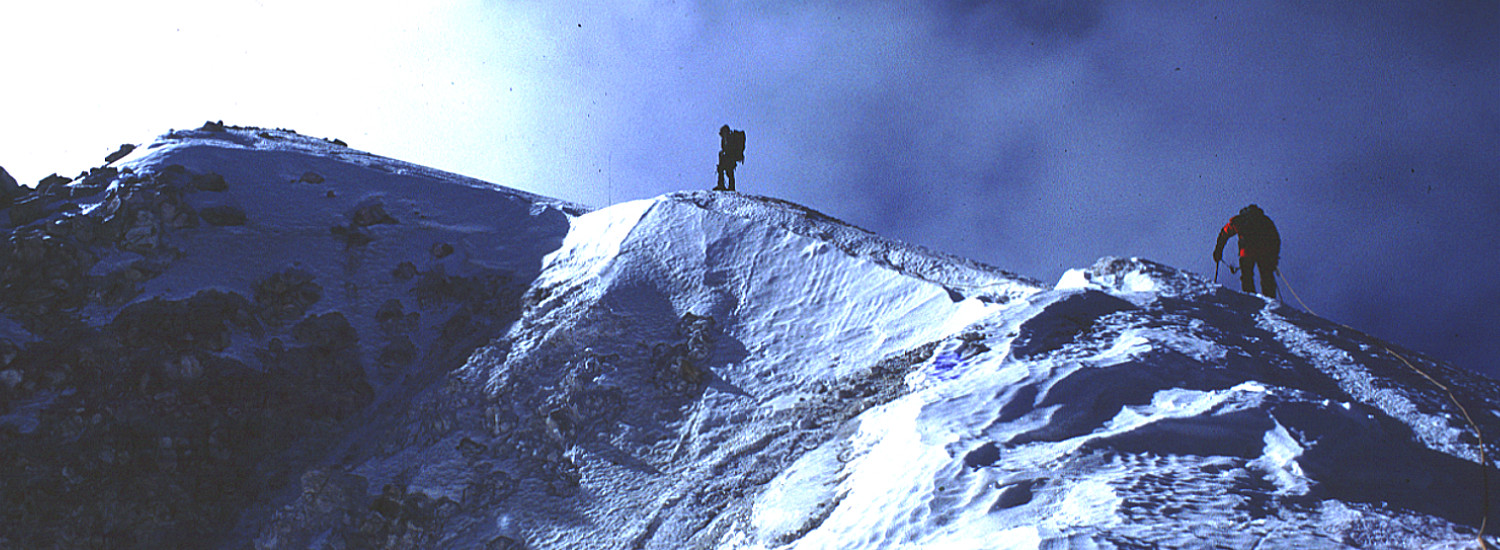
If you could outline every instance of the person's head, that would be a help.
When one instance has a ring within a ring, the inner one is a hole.
[[[719,130],[719,134],[722,136],[726,136],[732,132],[732,129],[727,125],[723,125]]]
[[[1242,215],[1262,215],[1263,211],[1255,204],[1251,204],[1241,209],[1239,213]]]

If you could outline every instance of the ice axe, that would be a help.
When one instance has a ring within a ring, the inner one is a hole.
[[[1237,269],[1234,265],[1225,263],[1220,260],[1216,260],[1215,265],[1215,270],[1214,281],[1217,285],[1217,281],[1219,274],[1219,267],[1221,263],[1228,265],[1231,272],[1233,274],[1237,273]]]

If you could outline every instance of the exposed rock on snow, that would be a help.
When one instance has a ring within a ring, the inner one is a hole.
[[[122,144],[116,151],[106,156],[105,161],[106,164],[111,164],[123,158],[133,152],[136,147],[134,144]]]
[[[535,276],[542,255],[560,241],[572,208],[414,166],[404,178],[367,165],[398,166],[402,163],[341,149],[354,160],[340,161],[322,154],[334,145],[280,132],[269,150],[237,128],[210,128],[213,134],[181,132],[117,159],[119,168],[94,169],[76,182],[56,177],[6,209],[6,238],[0,246],[0,382],[0,456],[17,475],[0,479],[0,496],[7,504],[0,526],[0,547],[202,547],[207,540],[243,547],[224,535],[248,513],[273,507],[282,491],[308,475],[354,419],[431,378],[425,371],[457,368],[481,334],[512,320],[527,277]],[[381,206],[420,204],[427,223],[404,235],[387,235],[376,264],[346,254],[314,229],[350,212],[362,222],[387,223],[394,217]],[[284,194],[281,173],[302,173],[311,167],[363,183],[345,190],[346,200]],[[423,303],[423,310],[399,314],[400,339],[387,338],[378,327],[377,305],[404,300]],[[453,243],[454,253],[440,262],[427,253],[435,242]],[[400,260],[415,276],[396,280],[388,270]]]
[[[1368,335],[1146,260],[1107,258],[1049,285],[983,264],[891,241],[785,201],[728,193],[679,193],[595,211],[360,152],[292,132],[206,124],[111,158],[109,167],[12,194],[0,178],[5,237],[0,255],[0,459],[14,473],[0,478],[0,547],[449,548],[1156,548],[1163,547],[1360,548],[1473,546],[1486,498],[1476,436],[1446,394]],[[1490,380],[1396,349],[1470,408],[1483,432],[1500,428],[1500,387]]]
[[[2,167],[0,167],[0,208],[8,208],[17,199],[23,196],[28,190],[20,186],[18,182]]]

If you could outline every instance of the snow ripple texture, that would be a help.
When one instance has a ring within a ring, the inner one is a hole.
[[[497,403],[518,418],[534,417],[579,368],[597,368],[622,395],[617,413],[587,434],[551,434],[559,459],[577,470],[575,489],[493,502],[517,530],[514,539],[543,549],[576,547],[790,549],[911,548],[1345,548],[1471,547],[1485,506],[1474,436],[1437,388],[1422,383],[1372,338],[1259,297],[1233,292],[1166,266],[1139,259],[1109,259],[1069,274],[1052,290],[994,270],[944,263],[936,254],[887,244],[768,200],[683,194],[606,209],[581,217],[561,250],[550,257],[532,297],[535,305],[489,356],[464,368],[479,401]],[[1452,381],[1466,403],[1495,403],[1495,384],[1411,355]],[[964,278],[987,281],[989,291],[968,296],[953,290]],[[671,384],[686,371],[692,382]]]

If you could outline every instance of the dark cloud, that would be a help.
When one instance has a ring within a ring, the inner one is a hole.
[[[1086,39],[1098,29],[1105,17],[1108,3],[1077,0],[1048,1],[1044,0],[1007,1],[1003,0],[960,0],[936,4],[945,14],[944,25],[953,34],[975,44],[994,48],[1015,47],[1020,45],[1051,47]]]
[[[1318,313],[1472,369],[1500,375],[1472,302],[1496,303],[1500,255],[1468,252],[1465,248],[1500,236],[1488,221],[1496,207],[1496,97],[1500,97],[1495,9],[1490,6],[1327,3],[1138,5],[1083,2],[950,2],[893,19],[881,8],[819,9],[820,32],[805,34],[784,26],[817,59],[800,66],[770,60],[765,66],[782,70],[741,105],[761,139],[794,141],[765,173],[747,165],[742,188],[796,199],[882,233],[1047,278],[1105,255],[1141,255],[1207,274],[1214,233],[1243,204],[1258,202],[1280,223],[1287,240],[1284,269]],[[786,35],[736,45],[774,57]],[[796,7],[774,16],[797,21]]]

